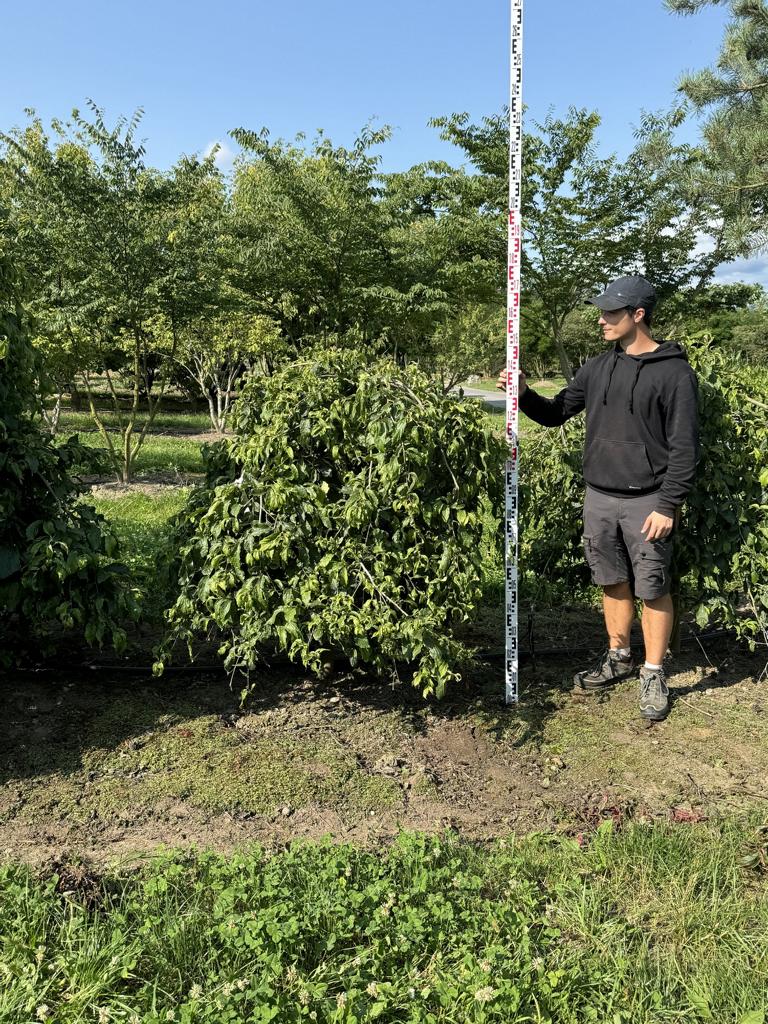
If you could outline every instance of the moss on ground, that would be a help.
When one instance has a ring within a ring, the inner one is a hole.
[[[368,774],[358,763],[355,753],[330,737],[304,740],[291,732],[258,735],[229,725],[217,715],[186,717],[183,706],[177,714],[154,718],[151,707],[124,696],[110,703],[91,723],[90,735],[95,743],[83,752],[81,770],[72,775],[53,771],[26,802],[22,816],[32,821],[50,815],[88,822],[94,815],[106,820],[127,815],[139,817],[161,801],[171,798],[211,812],[232,811],[268,814],[285,805],[293,809],[315,803],[356,813],[393,806],[401,800],[401,790],[393,779]],[[132,725],[130,738],[116,743],[128,720]]]
[[[625,682],[601,700],[574,701],[566,687],[572,664],[544,659],[522,669],[520,706],[503,708],[501,665],[479,666],[465,688],[442,702],[424,702],[406,686],[395,691],[355,673],[320,684],[295,675],[265,674],[244,713],[221,677],[136,682],[83,679],[63,685],[23,682],[8,687],[5,714],[0,723],[0,748],[6,753],[0,775],[0,848],[56,849],[58,843],[94,845],[107,835],[129,847],[131,834],[162,822],[163,841],[207,842],[212,829],[229,830],[221,844],[254,836],[269,844],[303,834],[394,835],[399,827],[437,829],[450,825],[477,839],[532,829],[576,829],[610,817],[668,818],[681,808],[696,820],[762,808],[768,768],[768,728],[757,661],[741,654],[730,668],[725,651],[717,678],[690,662],[669,675],[674,703],[669,720],[649,728],[637,715],[637,681]]]

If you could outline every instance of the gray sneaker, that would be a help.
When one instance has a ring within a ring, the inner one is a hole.
[[[668,696],[669,692],[664,671],[647,669],[643,667],[640,672],[640,712],[643,717],[652,721],[660,721],[667,717],[669,709]]]
[[[583,693],[593,693],[601,691],[633,675],[637,666],[631,654],[625,657],[618,656],[608,649],[596,661],[592,668],[578,672],[574,676],[574,692]]]

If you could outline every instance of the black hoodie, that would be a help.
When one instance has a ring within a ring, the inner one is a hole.
[[[520,408],[530,418],[545,426],[559,426],[582,409],[586,409],[586,439],[584,457],[584,478],[589,487],[610,494],[630,497],[659,491],[656,511],[671,517],[682,503],[693,484],[698,453],[697,400],[696,378],[681,347],[677,343],[663,342],[654,351],[638,356],[628,355],[618,346],[587,361],[578,371],[568,386],[552,399],[547,399],[528,388],[520,399]]]

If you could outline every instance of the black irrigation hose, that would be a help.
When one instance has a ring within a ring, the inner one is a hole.
[[[594,651],[599,644],[573,646],[540,648],[535,645],[534,650],[522,648],[520,652],[522,656],[534,658],[552,656],[564,656],[574,654],[588,653]],[[732,631],[727,629],[720,629],[704,633],[688,635],[680,639],[681,646],[688,646],[706,640],[720,639],[734,635]],[[475,660],[503,660],[506,656],[505,651],[492,651],[488,652],[478,652]],[[642,641],[636,641],[629,644],[632,649],[642,649]]]
[[[60,663],[54,668],[45,667],[6,670],[6,676],[28,676],[41,677],[72,674],[86,670],[90,672],[146,676],[152,673],[151,665],[111,663]],[[168,666],[164,669],[163,677],[174,676],[180,677],[189,676],[222,675],[230,676],[232,672],[220,664]],[[554,657],[593,652],[598,645],[587,645],[526,649],[520,651],[521,658]],[[681,639],[681,645],[691,645],[695,642],[733,637],[732,630],[721,629],[699,634],[691,634]],[[478,662],[504,660],[505,651],[485,651],[476,653],[474,660]],[[267,671],[274,665],[300,667],[285,657],[273,657],[271,663],[255,671]],[[634,648],[641,648],[641,643],[630,644]]]

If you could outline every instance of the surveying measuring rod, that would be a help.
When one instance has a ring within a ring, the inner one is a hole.
[[[523,0],[511,0],[511,38],[509,195],[506,396],[506,438],[510,450],[505,469],[506,510],[505,515],[505,568],[506,704],[513,704],[518,702],[519,658],[518,604],[518,460],[520,337],[521,272],[522,102],[523,42]]]

